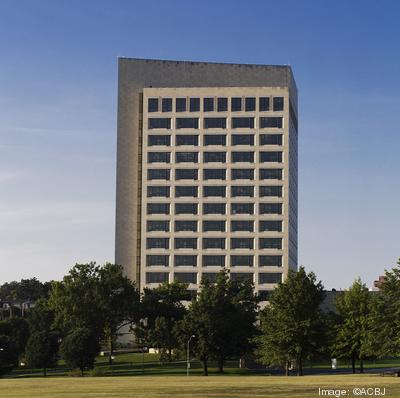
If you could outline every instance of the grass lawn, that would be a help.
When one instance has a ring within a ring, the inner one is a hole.
[[[372,387],[386,388],[386,397],[400,397],[400,386],[399,379],[394,377],[384,377],[372,375],[330,375],[324,376],[285,377],[281,376],[211,376],[207,377],[199,376],[147,376],[125,377],[93,377],[75,378],[71,377],[27,378],[4,379],[0,380],[0,397],[5,398],[85,398],[96,397],[113,398],[144,397],[148,398],[159,397],[271,397],[285,398],[290,397],[319,397],[318,388],[344,389],[348,391],[347,396],[355,396],[351,390],[355,387],[365,388]]]

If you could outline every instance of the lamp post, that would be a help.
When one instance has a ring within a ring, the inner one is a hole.
[[[192,335],[189,339],[187,343],[187,376],[189,376],[190,362],[190,343],[192,339],[196,337],[195,335]]]

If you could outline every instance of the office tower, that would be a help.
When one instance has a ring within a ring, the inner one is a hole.
[[[209,63],[119,58],[116,238],[116,263],[123,265],[127,275],[138,283],[140,288],[157,286],[160,282],[178,280],[189,283],[189,295],[195,293],[203,275],[213,281],[221,267],[229,268],[231,279],[249,278],[254,282],[256,291],[265,299],[278,282],[285,278],[289,269],[297,270],[297,91],[291,68],[284,66]]]

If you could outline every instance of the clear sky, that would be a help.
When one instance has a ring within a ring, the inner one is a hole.
[[[345,288],[359,275],[369,286],[385,268],[393,267],[400,254],[400,155],[399,115],[400,111],[400,3],[396,1],[303,1],[234,1],[174,1],[0,0],[0,282],[35,276],[43,280],[61,278],[74,263],[94,260],[100,263],[114,259],[117,56],[262,64],[291,64],[299,90],[299,262],[309,270],[314,270],[327,288]]]

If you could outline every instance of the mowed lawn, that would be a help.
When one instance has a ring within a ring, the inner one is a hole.
[[[233,397],[277,397],[281,398],[292,397],[319,397],[318,388],[344,389],[348,391],[347,396],[355,396],[351,390],[355,387],[363,388],[374,387],[386,388],[386,397],[400,397],[400,380],[395,377],[383,377],[376,375],[342,375],[291,377],[279,376],[255,376],[232,375],[228,376],[189,376],[150,376],[116,377],[65,377],[0,379],[0,397],[5,398],[55,398],[62,397],[79,398],[102,397],[106,398],[123,397]]]

